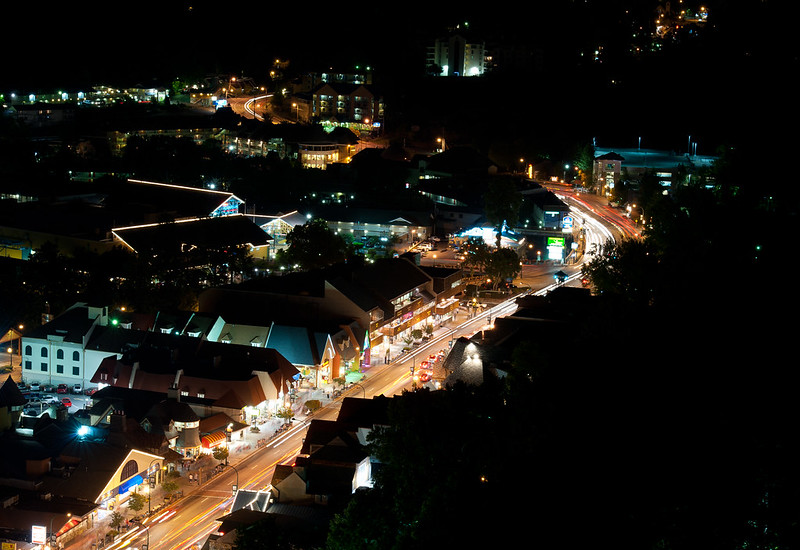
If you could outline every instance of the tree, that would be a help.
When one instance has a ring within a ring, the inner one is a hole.
[[[513,180],[506,178],[495,178],[490,181],[484,197],[484,208],[487,219],[497,230],[496,247],[500,248],[503,225],[511,227],[517,225],[519,213],[523,200],[522,194],[518,190]]]
[[[149,497],[142,494],[134,492],[131,495],[128,501],[128,508],[135,512],[140,512],[148,501]]]
[[[177,482],[172,479],[167,478],[162,481],[161,486],[166,495],[170,496],[175,493],[179,490],[179,486]]]
[[[229,454],[229,448],[222,446],[218,446],[213,449],[212,457],[221,463],[224,462],[227,466]]]
[[[655,247],[649,241],[642,239],[629,239],[618,242],[607,242],[600,253],[590,262],[584,265],[581,271],[586,278],[587,276],[598,293],[614,295],[632,303],[644,305],[651,304],[658,298],[659,281],[663,272],[663,266],[659,266],[659,256]]]
[[[321,407],[321,401],[317,399],[311,399],[305,401],[305,405],[309,412],[309,413],[313,413]]]
[[[124,521],[124,517],[121,513],[114,509],[111,514],[109,524],[114,530],[118,531],[120,527]]]
[[[483,239],[479,237],[469,237],[461,248],[465,258],[463,261],[464,265],[470,268],[470,277],[474,277],[476,270],[481,272],[490,253],[489,247]]]
[[[289,420],[293,418],[293,411],[291,407],[285,406],[287,407],[282,407],[275,412],[276,416],[285,420]]]
[[[352,249],[343,238],[332,231],[323,219],[316,218],[308,221],[303,225],[294,227],[288,234],[286,238],[288,247],[277,254],[277,262],[289,266],[298,265],[302,268],[308,270],[315,269],[342,262],[352,255]]]
[[[521,271],[520,259],[516,252],[509,248],[500,248],[493,251],[487,258],[484,269],[488,277],[492,278],[492,285],[494,289],[497,289],[500,283],[504,282],[508,279],[514,279]]]
[[[515,513],[517,495],[528,494],[529,487],[504,456],[519,445],[528,446],[522,439],[507,438],[508,416],[501,411],[502,395],[492,396],[499,388],[495,386],[481,388],[461,386],[442,392],[419,391],[405,393],[389,406],[390,427],[375,429],[368,442],[370,453],[381,461],[381,469],[375,473],[375,488],[356,491],[346,510],[331,522],[327,547],[333,550],[393,548],[397,549],[466,547],[473,548],[490,540],[499,545],[513,539],[515,534],[530,526],[530,522],[520,522],[521,510],[534,511],[530,506],[523,506]],[[485,521],[502,528],[478,530],[467,527]],[[494,503],[492,510],[473,506],[474,500]],[[367,512],[381,521],[363,521]]]

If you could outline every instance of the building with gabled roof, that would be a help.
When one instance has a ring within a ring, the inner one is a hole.
[[[359,359],[363,367],[368,367],[376,353],[380,355],[391,340],[406,335],[413,329],[421,329],[435,318],[450,313],[451,303],[439,304],[436,299],[440,293],[445,301],[452,297],[451,289],[439,284],[440,292],[434,289],[434,280],[454,282],[459,279],[458,273],[434,273],[434,278],[406,257],[380,259],[372,262],[350,262],[315,271],[254,279],[232,287],[209,289],[199,296],[199,311],[218,315],[233,324],[270,325],[269,345],[289,355],[302,354],[304,359],[294,359],[302,364],[324,360],[326,347],[321,339],[324,334],[328,334],[334,346],[340,347],[339,355],[353,367]],[[302,343],[300,348],[290,342]],[[337,377],[334,369],[329,376]],[[289,352],[284,344],[293,347]],[[220,338],[209,334],[209,339]]]
[[[120,245],[114,238],[112,230],[118,228],[157,224],[188,219],[223,217],[238,214],[244,210],[244,201],[231,193],[207,189],[137,180],[113,180],[91,182],[70,182],[55,188],[26,181],[26,191],[33,199],[26,202],[7,201],[0,205],[0,241],[8,241],[27,250],[38,249],[48,242],[56,245],[61,253],[69,255],[80,249],[90,249],[97,252],[106,252]]]
[[[247,422],[262,415],[267,415],[283,406],[292,382],[298,374],[298,369],[275,349],[212,342],[185,336],[172,336],[164,341],[169,345],[144,345],[126,351],[121,358],[109,357],[99,366],[92,379],[93,383],[158,393],[174,393],[182,401],[189,404],[201,418],[222,412],[241,422]]]
[[[294,464],[276,467],[271,484],[276,503],[305,505],[320,504],[336,508],[344,504],[357,489],[372,486],[372,477],[376,462],[367,451],[367,443],[370,432],[377,427],[389,425],[388,408],[393,398],[379,396],[372,399],[344,398],[337,420],[312,419]]]
[[[310,424],[296,463],[303,471],[301,477],[305,480],[306,494],[313,495],[315,503],[335,506],[342,506],[359,487],[371,485],[371,461],[353,426],[341,422],[313,419]]]
[[[0,432],[11,429],[17,425],[19,421],[24,407],[27,402],[19,388],[10,375],[9,375],[0,387]]]
[[[155,223],[113,228],[112,233],[116,240],[136,254],[143,255],[173,254],[182,255],[189,261],[193,258],[197,261],[205,262],[209,259],[203,253],[225,250],[241,246],[246,247],[251,256],[266,258],[272,238],[248,217],[240,214],[205,217],[169,221],[165,223]]]
[[[101,441],[75,437],[72,442],[63,449],[58,459],[70,475],[63,475],[59,478],[46,476],[42,479],[44,491],[85,500],[109,509],[117,507],[128,495],[129,491],[141,484],[153,473],[160,471],[163,464],[163,457],[134,449],[118,447]]]
[[[314,216],[324,218],[332,232],[339,234],[352,235],[354,239],[373,237],[389,239],[394,238],[409,242],[416,240],[426,240],[433,232],[433,217],[430,211],[418,211],[414,212],[380,208],[364,208],[354,207],[350,205],[344,206],[331,204],[314,207]]]

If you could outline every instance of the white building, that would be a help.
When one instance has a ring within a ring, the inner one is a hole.
[[[22,378],[24,382],[45,385],[67,384],[71,389],[76,383],[84,387],[91,378],[102,360],[111,354],[106,351],[89,349],[87,345],[95,329],[100,326],[107,326],[109,322],[108,308],[91,306],[81,303],[77,303],[50,322],[24,334],[21,339],[22,359]]]
[[[427,59],[428,67],[441,67],[441,73],[437,76],[482,76],[487,70],[487,50],[484,42],[470,39],[464,34],[453,34],[445,38],[437,39],[433,46],[429,48]]]

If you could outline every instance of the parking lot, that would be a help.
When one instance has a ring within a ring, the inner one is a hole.
[[[53,406],[64,405],[71,414],[80,409],[91,406],[92,400],[91,396],[87,395],[74,386],[70,387],[62,384],[62,387],[45,385],[33,384],[26,386],[19,384],[20,390],[27,402],[23,410],[24,414],[30,416],[39,416]]]

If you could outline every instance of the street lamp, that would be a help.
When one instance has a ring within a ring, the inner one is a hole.
[[[160,457],[152,459],[149,465],[147,470],[148,474],[148,481],[149,489],[154,489],[157,482],[155,472],[151,473],[152,465],[156,462],[164,459]],[[151,497],[151,491],[148,491],[148,517],[151,512],[151,503],[150,505]],[[162,467],[160,465],[156,472],[160,471]]]
[[[232,488],[232,493],[235,497],[237,490],[238,492],[239,484],[239,478],[238,469],[234,466],[231,463],[229,466],[235,471],[236,475],[236,483]]]
[[[156,477],[154,473],[152,475],[150,472],[153,464],[158,461],[163,460],[160,456],[150,461],[148,468],[148,519],[151,514],[151,502],[152,490],[155,486],[156,481]],[[148,524],[147,531],[147,544],[145,550],[149,550],[149,535],[150,527]],[[159,471],[163,468],[162,464],[157,471]]]
[[[21,332],[24,327],[24,324],[20,324],[15,328],[10,328],[7,333],[8,339],[8,346],[6,351],[10,354],[9,362],[10,361],[9,365],[13,370],[13,359],[14,351],[13,347],[14,339],[16,339],[19,352],[18,353],[21,359]]]
[[[56,535],[53,531],[53,522],[56,516],[52,516],[50,522],[49,537],[48,539],[50,544],[50,548],[55,546],[55,541]],[[68,519],[71,518],[71,513],[67,512],[69,513],[66,514]]]
[[[364,386],[359,383],[355,382],[354,382],[350,385],[357,386],[362,389],[364,399],[365,397],[366,399],[366,392]]]

